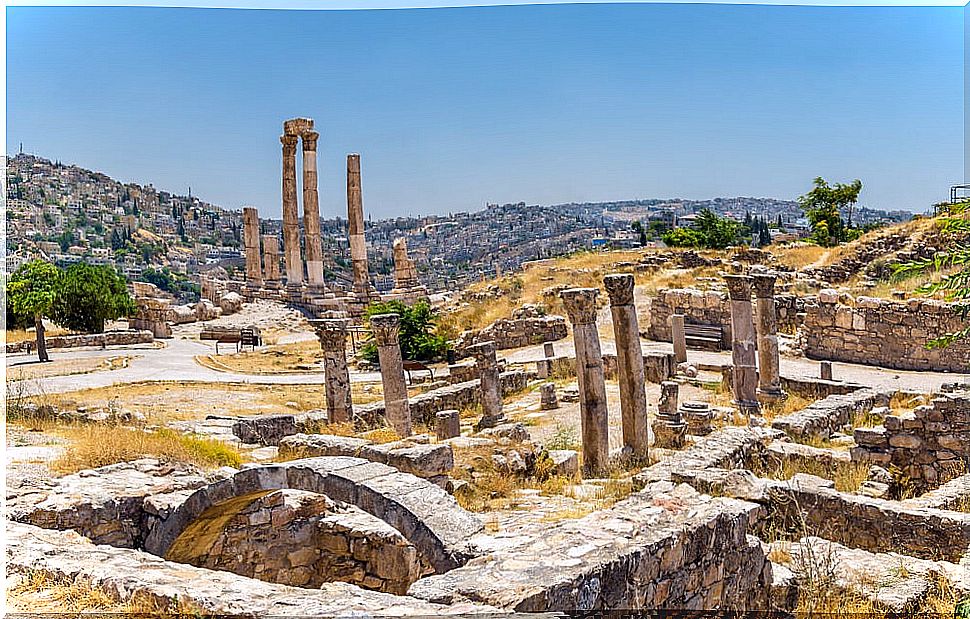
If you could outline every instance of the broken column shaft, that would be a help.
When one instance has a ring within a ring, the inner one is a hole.
[[[400,318],[398,314],[381,314],[370,317],[370,324],[378,349],[385,407],[385,417],[399,436],[406,437],[412,435],[412,425],[401,350],[399,340],[399,330]]]
[[[754,418],[760,416],[760,407],[757,397],[758,378],[757,373],[757,356],[751,297],[752,277],[744,275],[726,275],[731,307],[732,343],[732,356],[733,372],[732,383],[735,402],[741,412]]]
[[[263,281],[261,265],[259,218],[257,209],[253,207],[244,207],[243,212],[243,236],[245,251],[246,282],[248,287],[257,288],[261,286]]]
[[[306,131],[301,134],[303,153],[303,206],[307,279],[310,286],[318,290],[324,288],[323,264],[318,189],[317,156],[317,142],[320,134],[315,131]]]
[[[638,323],[634,301],[634,277],[629,274],[611,274],[604,277],[604,286],[609,296],[616,344],[618,375],[621,408],[623,441],[624,449],[628,451],[635,457],[645,457],[648,450],[647,408],[642,347],[640,343]]]
[[[764,402],[784,400],[786,396],[781,386],[780,373],[780,357],[777,333],[777,324],[774,291],[776,276],[769,274],[756,274],[753,280],[757,306],[757,320],[756,324],[759,367],[759,398]]]
[[[560,295],[572,324],[576,361],[576,370],[580,396],[583,467],[586,474],[600,474],[608,470],[608,414],[605,385],[605,375],[599,338],[596,325],[596,298],[599,290],[593,288],[578,288],[562,291]]]
[[[351,385],[346,357],[347,319],[323,319],[312,321],[323,352],[325,375],[325,387],[328,415],[329,423],[353,422],[353,415]]]
[[[297,143],[299,139],[297,135],[285,134],[280,138],[283,146],[282,201],[284,255],[287,279],[287,287],[291,289],[291,293],[302,286],[303,278],[303,267],[300,244],[299,209],[296,193],[296,166],[295,159]]]
[[[493,427],[503,422],[504,418],[502,410],[501,387],[500,373],[496,353],[496,348],[494,342],[486,341],[468,347],[468,352],[475,357],[476,367],[480,383],[480,400],[483,413],[481,419],[477,425],[478,429]]]
[[[370,281],[365,236],[365,227],[362,200],[362,190],[359,154],[347,154],[347,195],[348,233],[353,273],[353,291],[358,297],[368,298],[376,296],[376,291]]]
[[[683,363],[687,361],[686,335],[685,326],[685,316],[682,314],[672,314],[670,317],[671,335],[671,339],[674,353],[675,364]]]

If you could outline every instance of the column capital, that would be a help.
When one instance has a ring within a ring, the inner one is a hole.
[[[398,345],[400,315],[393,313],[370,316],[370,326],[378,346],[385,346]]]
[[[339,319],[323,319],[311,321],[321,345],[321,347],[324,351],[333,350],[343,351],[346,345],[348,319]]]
[[[570,320],[574,325],[585,324],[594,324],[596,320],[596,301],[599,291],[595,288],[573,288],[561,292],[560,295]]]
[[[310,131],[306,131],[301,135],[302,141],[302,148],[304,152],[309,151],[317,151],[317,141],[319,137],[319,133],[311,130]]]
[[[280,140],[283,146],[283,153],[286,158],[295,157],[297,144],[300,136],[292,134],[284,134],[280,136]]]
[[[632,274],[609,274],[604,277],[604,286],[609,296],[611,305],[632,305],[634,302],[634,278]]]
[[[724,275],[729,294],[731,300],[746,300],[750,301],[751,297],[752,277],[744,275]]]
[[[755,295],[759,298],[770,298],[774,296],[774,289],[777,277],[775,274],[762,273],[753,275],[753,284]]]

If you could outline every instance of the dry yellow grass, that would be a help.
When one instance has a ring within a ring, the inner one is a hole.
[[[56,576],[41,570],[31,569],[17,575],[18,581],[7,590],[7,598],[8,610],[33,613],[105,613],[129,615],[154,615],[169,614],[202,616],[195,608],[184,602],[163,606],[141,596],[133,596],[126,600],[119,599],[116,594],[86,582],[82,579],[71,579],[64,576]]]
[[[278,384],[179,382],[165,381],[133,383],[25,398],[30,401],[55,405],[63,409],[70,409],[78,406],[106,407],[111,403],[125,410],[142,413],[153,423],[163,423],[167,421],[200,419],[208,415],[240,415],[278,413],[282,411],[295,412],[326,408],[325,388],[323,384]],[[354,404],[366,404],[380,399],[382,390],[379,384],[354,383],[351,388]]]
[[[6,343],[18,343],[24,341],[36,341],[36,331],[32,328],[27,330],[22,329],[6,330],[4,331]],[[48,337],[67,335],[71,334],[71,332],[55,325],[45,327],[45,336]]]
[[[757,464],[752,470],[759,476],[780,480],[787,480],[799,473],[809,474],[832,480],[835,485],[836,490],[843,492],[855,492],[867,478],[869,468],[867,464],[858,462],[842,463],[830,466],[821,460],[788,459],[776,466],[766,468]]]
[[[162,429],[154,432],[118,427],[108,430],[99,426],[76,426],[70,430],[62,429],[59,433],[71,440],[64,454],[52,463],[52,470],[66,474],[146,457],[153,457],[164,461],[190,463],[205,468],[217,468],[221,466],[238,467],[242,462],[242,457],[234,447],[213,439],[180,434],[172,430]]]
[[[256,374],[291,374],[318,373],[322,370],[317,365],[323,358],[318,341],[302,341],[293,343],[267,346],[258,350],[227,354],[198,355],[195,360],[203,366],[221,371]]]
[[[776,247],[772,246],[770,250],[780,264],[792,268],[799,269],[811,266],[822,266],[829,263],[829,257],[834,251],[830,248],[826,248],[812,244],[800,242]]]
[[[135,356],[113,356],[105,358],[90,358],[60,359],[45,363],[32,363],[8,367],[7,376],[7,381],[31,380],[41,378],[91,373],[91,372],[115,370],[126,367]]]

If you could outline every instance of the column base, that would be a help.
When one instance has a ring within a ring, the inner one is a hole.
[[[480,431],[484,429],[492,428],[508,422],[508,419],[503,415],[492,417],[487,417],[483,416],[475,426],[475,431]]]
[[[758,394],[758,400],[763,404],[783,402],[788,399],[788,394],[778,387],[777,389],[759,389]]]
[[[734,403],[739,409],[740,413],[750,417],[761,417],[761,407],[759,402],[756,400],[754,401],[735,401]]]

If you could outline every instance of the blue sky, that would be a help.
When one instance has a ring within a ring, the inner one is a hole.
[[[486,201],[544,203],[653,197],[771,196],[791,199],[808,189],[813,176],[865,182],[862,203],[879,208],[921,210],[946,197],[948,185],[964,179],[963,7],[825,7],[635,4],[581,4],[352,11],[293,11],[220,9],[15,7],[7,9],[7,152],[27,151],[102,171],[117,178],[195,194],[227,207],[255,204],[263,216],[280,215],[280,123],[291,116],[311,116],[320,132],[321,206],[326,217],[345,213],[345,154],[361,152],[365,208],[373,217],[479,209]]]

